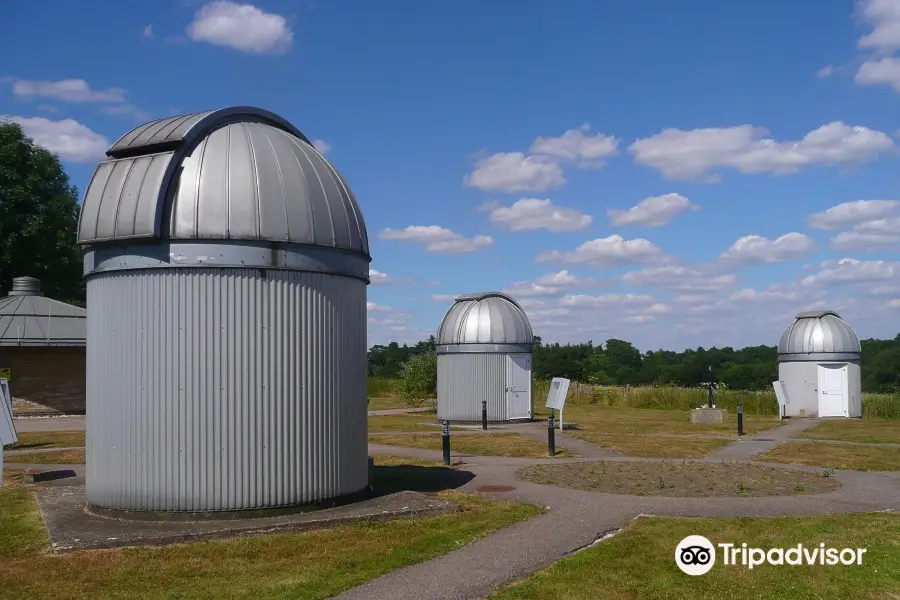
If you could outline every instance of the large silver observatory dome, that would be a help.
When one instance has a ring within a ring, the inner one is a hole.
[[[201,513],[260,510],[323,502],[364,493],[369,480],[366,430],[366,299],[370,258],[366,227],[355,197],[345,179],[297,128],[276,114],[255,107],[240,106],[155,120],[133,129],[113,144],[88,185],[79,219],[78,242],[86,247],[84,266],[87,291],[87,431],[86,500],[97,509]]]
[[[340,249],[369,258],[369,247],[364,219],[348,183],[299,130],[278,115],[261,109],[241,106],[161,119],[139,126],[122,137],[106,152],[110,159],[99,165],[88,187],[79,221],[78,242],[84,244],[142,239],[262,241]],[[208,261],[216,263],[223,257],[205,256]]]
[[[531,352],[534,337],[532,329],[526,314],[520,305],[510,297],[500,292],[482,292],[457,297],[454,304],[445,315],[439,328],[436,341],[438,352],[451,350],[460,351],[460,346],[467,347],[473,352],[509,352],[514,351]],[[506,346],[520,346],[515,349],[507,349]]]
[[[834,311],[810,311],[799,313],[795,320],[784,332],[778,346],[778,358],[780,362],[795,361],[847,360],[860,360],[861,346],[855,331]]]

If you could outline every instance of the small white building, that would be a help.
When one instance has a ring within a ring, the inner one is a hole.
[[[437,419],[461,422],[480,422],[482,417],[482,401],[486,401],[488,422],[506,422],[531,419],[533,412],[532,389],[532,366],[533,332],[525,311],[511,297],[499,292],[483,292],[458,297],[443,319],[437,335]]]
[[[779,378],[784,384],[787,395],[784,417],[862,417],[860,367],[861,347],[858,337],[852,329],[837,313],[830,311],[812,311],[798,314],[793,324],[786,329],[778,345]]]

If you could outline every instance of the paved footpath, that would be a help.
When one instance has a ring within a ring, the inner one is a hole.
[[[502,530],[435,559],[396,570],[337,596],[339,600],[469,600],[487,597],[500,585],[525,576],[568,556],[626,525],[633,519],[642,515],[685,517],[735,517],[827,514],[900,510],[900,496],[896,492],[900,483],[900,473],[836,471],[835,476],[842,486],[833,492],[806,496],[735,498],[684,498],[618,495],[574,490],[534,484],[516,479],[516,471],[526,464],[591,461],[596,456],[575,448],[573,438],[557,435],[558,445],[582,452],[586,459],[520,459],[454,454],[454,460],[464,459],[462,467],[475,476],[459,490],[474,492],[485,485],[509,485],[515,490],[487,496],[527,502],[546,508],[545,514]],[[815,425],[818,420],[799,420],[737,441],[702,462],[745,462]],[[440,460],[441,452],[371,444],[370,452]],[[603,460],[667,462],[663,459],[638,459],[627,457],[603,457]],[[818,469],[779,464],[770,466],[801,471],[822,472]]]

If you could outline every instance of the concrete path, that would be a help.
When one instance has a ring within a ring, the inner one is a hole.
[[[3,452],[4,456],[10,456],[29,455],[46,453],[67,451],[76,450],[83,450],[85,446],[80,446],[78,447],[43,448],[41,448],[14,450],[4,450]]]
[[[85,429],[85,416],[65,416],[61,417],[20,417],[14,418],[14,425],[17,432],[39,432],[62,431],[76,431]]]
[[[414,413],[420,413],[434,411],[434,407],[424,407],[420,408],[400,408],[390,409],[368,410],[368,416],[379,416],[396,415]]]
[[[821,422],[820,419],[792,419],[787,424],[749,436],[744,436],[733,443],[711,454],[709,458],[730,461],[743,461],[750,460],[773,449],[778,445]]]
[[[525,576],[595,542],[641,515],[684,517],[728,517],[827,514],[892,510],[900,512],[900,495],[896,494],[900,473],[836,471],[834,475],[843,486],[834,492],[804,496],[733,498],[680,498],[619,495],[573,490],[524,482],[516,477],[516,470],[528,464],[555,462],[581,462],[593,460],[593,452],[571,447],[588,458],[574,459],[532,459],[452,455],[454,461],[464,461],[457,467],[472,473],[475,477],[459,490],[474,492],[485,486],[505,485],[515,488],[508,492],[485,494],[494,497],[527,502],[546,508],[544,515],[502,530],[433,560],[396,570],[337,596],[341,600],[465,600],[485,598],[502,584]],[[694,460],[698,462],[746,462],[818,423],[815,419],[797,419],[783,426],[738,440],[708,458]],[[370,453],[398,455],[429,460],[441,460],[441,452],[435,451],[370,444]],[[666,462],[671,459],[640,459],[611,455],[603,460]],[[818,472],[822,469],[779,464],[771,467]],[[573,441],[557,431],[557,441]],[[540,432],[533,427],[531,433],[536,437]]]

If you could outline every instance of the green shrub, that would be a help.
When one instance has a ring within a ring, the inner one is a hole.
[[[437,385],[437,361],[435,352],[425,352],[410,357],[401,367],[401,396],[409,407],[418,408],[425,404],[426,400],[435,398]]]

